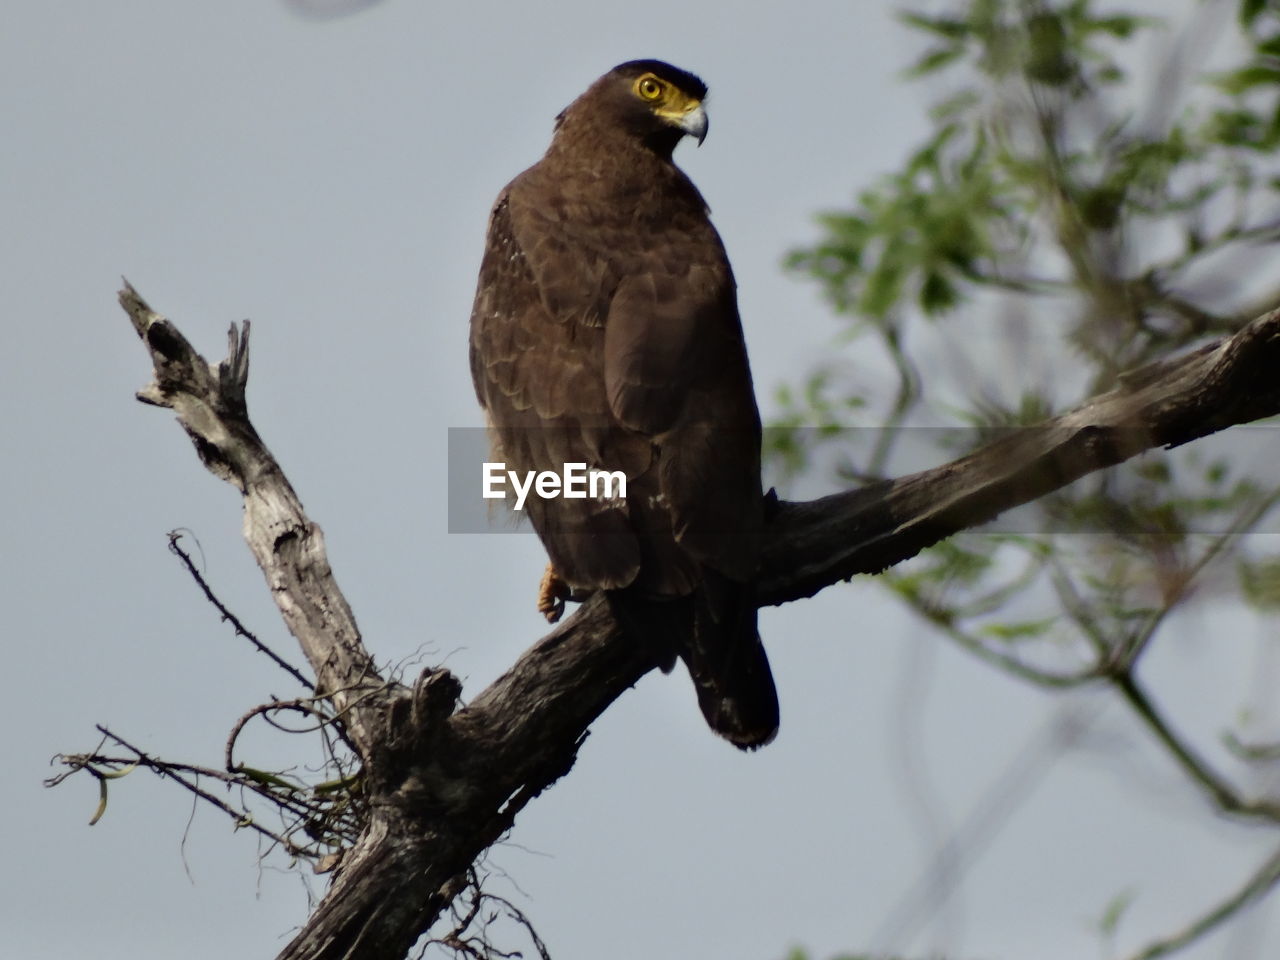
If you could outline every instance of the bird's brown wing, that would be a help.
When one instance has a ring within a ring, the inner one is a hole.
[[[694,568],[695,587],[673,604],[645,603],[645,592],[665,593],[663,560],[643,553],[653,536],[641,538],[643,563],[636,590],[615,596],[613,608],[639,632],[661,631],[674,639],[675,651],[687,665],[707,724],[740,747],[755,748],[771,740],[778,727],[778,703],[768,660],[757,633],[754,584],[761,537],[760,427],[738,313],[732,274],[721,244],[705,216],[678,222],[651,253],[636,257],[612,300],[606,321],[604,373],[609,407],[622,426],[654,437],[661,511],[640,518],[650,530],[664,531],[658,545],[678,554],[676,563]]]
[[[511,192],[519,189],[519,179],[506,190],[492,211],[472,318],[470,351],[473,380],[480,401],[488,413],[494,441],[494,457],[522,475],[529,471],[562,471],[565,463],[585,463],[592,467],[642,472],[648,468],[648,448],[619,433],[609,415],[601,371],[603,327],[550,312],[543,294],[549,289],[562,305],[577,299],[572,291],[571,259],[562,259],[565,269],[536,282],[526,249],[533,246],[544,257],[550,238],[533,229],[518,239],[512,225]],[[560,576],[573,587],[615,589],[632,583],[640,568],[639,546],[629,524],[626,502],[585,499],[541,499],[531,495],[524,505]]]
[[[737,309],[733,277],[718,236],[704,216],[676,219],[651,250],[637,251],[609,306],[604,338],[604,380],[610,411],[622,426],[653,438],[657,454],[656,488],[660,491],[669,526],[683,553],[700,564],[740,581],[755,576],[761,524],[760,427]]]

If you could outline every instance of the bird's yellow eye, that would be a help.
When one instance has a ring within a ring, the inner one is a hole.
[[[642,78],[637,82],[636,89],[640,97],[647,100],[656,100],[661,96],[663,89],[662,84],[650,75]]]

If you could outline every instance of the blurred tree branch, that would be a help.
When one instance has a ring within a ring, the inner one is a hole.
[[[1006,447],[1015,476],[1025,461],[1018,446],[1056,422],[1051,413],[1069,406],[1096,414],[1095,397],[1130,394],[1160,381],[1171,356],[1193,361],[1278,307],[1274,251],[1280,240],[1280,180],[1273,171],[1280,146],[1280,7],[1262,0],[1231,0],[1173,7],[1167,20],[1080,0],[955,0],[903,14],[923,48],[907,75],[936,81],[930,135],[893,171],[841,209],[822,213],[818,239],[789,256],[789,265],[820,285],[841,325],[834,357],[777,395],[784,412],[769,437],[773,462],[788,480],[833,458],[835,478],[870,477],[878,496],[904,495],[907,478],[889,480],[913,428],[951,424],[938,452],[953,450],[958,430],[1013,434]],[[1233,782],[1229,767],[1177,728],[1177,703],[1140,683],[1136,672],[1155,641],[1199,595],[1232,593],[1261,616],[1280,609],[1279,564],[1265,538],[1254,538],[1280,501],[1272,464],[1254,462],[1262,432],[1239,436],[1227,456],[1200,445],[1091,474],[1069,488],[1041,488],[1041,524],[940,542],[877,579],[929,628],[1006,673],[1048,689],[1108,686],[1179,772],[1222,814],[1254,823],[1280,825],[1278,803]],[[1177,937],[1152,940],[1153,956],[1185,946],[1252,902],[1252,895],[1228,898]],[[1267,749],[1226,758],[1248,762],[1252,775],[1266,775]],[[887,521],[886,568],[908,546]],[[1068,443],[1049,474],[1087,461]],[[963,513],[980,502],[979,490],[963,490],[955,502]],[[849,423],[874,429],[872,443],[843,428]],[[873,379],[887,367],[896,372],[896,388]],[[1172,16],[1186,14],[1180,31],[1165,33]],[[1240,716],[1268,717],[1262,703]],[[1265,892],[1254,877],[1240,889]],[[1225,51],[1213,43],[1234,33]]]
[[[943,466],[805,503],[782,503],[774,520],[762,570],[762,601],[774,604],[809,596],[834,582],[859,573],[877,573],[962,530],[975,527],[1016,506],[1035,500],[1094,471],[1117,464],[1151,448],[1178,446],[1234,425],[1280,413],[1280,387],[1272,365],[1280,361],[1280,311],[1256,318],[1233,337],[1206,345],[1181,357],[1157,361],[1120,377],[1120,386],[1068,412],[1031,427],[1007,432],[1005,436],[969,455]]]

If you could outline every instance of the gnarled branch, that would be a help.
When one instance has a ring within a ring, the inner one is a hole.
[[[127,285],[120,300],[152,354],[156,381],[139,394],[140,400],[173,409],[207,467],[243,492],[245,535],[286,621],[363,760],[371,817],[315,913],[279,957],[294,960],[400,960],[464,887],[471,863],[509,828],[520,809],[569,769],[591,722],[653,666],[645,652],[624,641],[600,597],[590,599],[464,708],[457,708],[460,683],[444,670],[426,670],[411,689],[379,676],[328,565],[322,537],[249,420],[243,396],[248,373],[248,323],[231,331],[229,357],[211,367],[174,327]],[[1280,311],[1258,318],[1233,337],[1129,374],[1116,389],[1054,419],[1004,438],[950,464],[814,501],[777,504],[770,521],[760,583],[761,603],[778,604],[808,596],[839,580],[884,569],[944,538],[1149,448],[1182,444],[1218,430],[1280,412]]]

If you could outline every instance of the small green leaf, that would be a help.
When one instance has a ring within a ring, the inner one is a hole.
[[[1057,616],[1043,619],[999,624],[988,624],[981,629],[983,633],[993,638],[1007,642],[1037,638],[1042,636],[1050,630],[1057,621]]]
[[[1042,13],[1031,17],[1026,24],[1030,49],[1025,68],[1028,78],[1046,85],[1055,86],[1063,85],[1075,75],[1075,63],[1069,52],[1068,32],[1061,17],[1052,13]]]
[[[1144,19],[1132,16],[1119,15],[1091,20],[1090,25],[1093,29],[1107,33],[1119,39],[1128,39],[1135,33],[1139,26],[1144,25]]]
[[[1111,85],[1122,83],[1127,79],[1127,75],[1119,66],[1113,65],[1108,65],[1097,72],[1096,79],[1099,83]]]
[[[969,35],[972,31],[972,26],[969,20],[946,17],[931,17],[924,14],[912,12],[904,12],[898,16],[904,23],[915,28],[950,39],[960,39]]]
[[[955,286],[944,276],[939,272],[930,270],[926,274],[919,293],[919,304],[926,314],[934,315],[942,313],[954,307],[959,299]]]
[[[1262,610],[1273,611],[1280,610],[1280,557],[1273,557],[1257,561],[1241,560],[1238,564],[1238,574],[1242,594],[1248,602]]]
[[[1136,899],[1136,891],[1131,888],[1119,893],[1109,901],[1099,922],[1099,929],[1104,935],[1109,937],[1114,936],[1122,919],[1124,914]]]
[[[1259,41],[1255,46],[1256,51],[1265,56],[1275,57],[1280,56],[1280,31],[1274,35],[1266,39]]]
[[[908,78],[917,78],[939,71],[962,57],[965,51],[963,46],[957,44],[951,46],[936,48],[927,52],[904,72]]]
[[[1280,68],[1255,64],[1228,73],[1219,75],[1215,80],[1217,86],[1229,94],[1238,95],[1261,86],[1280,85]]]

